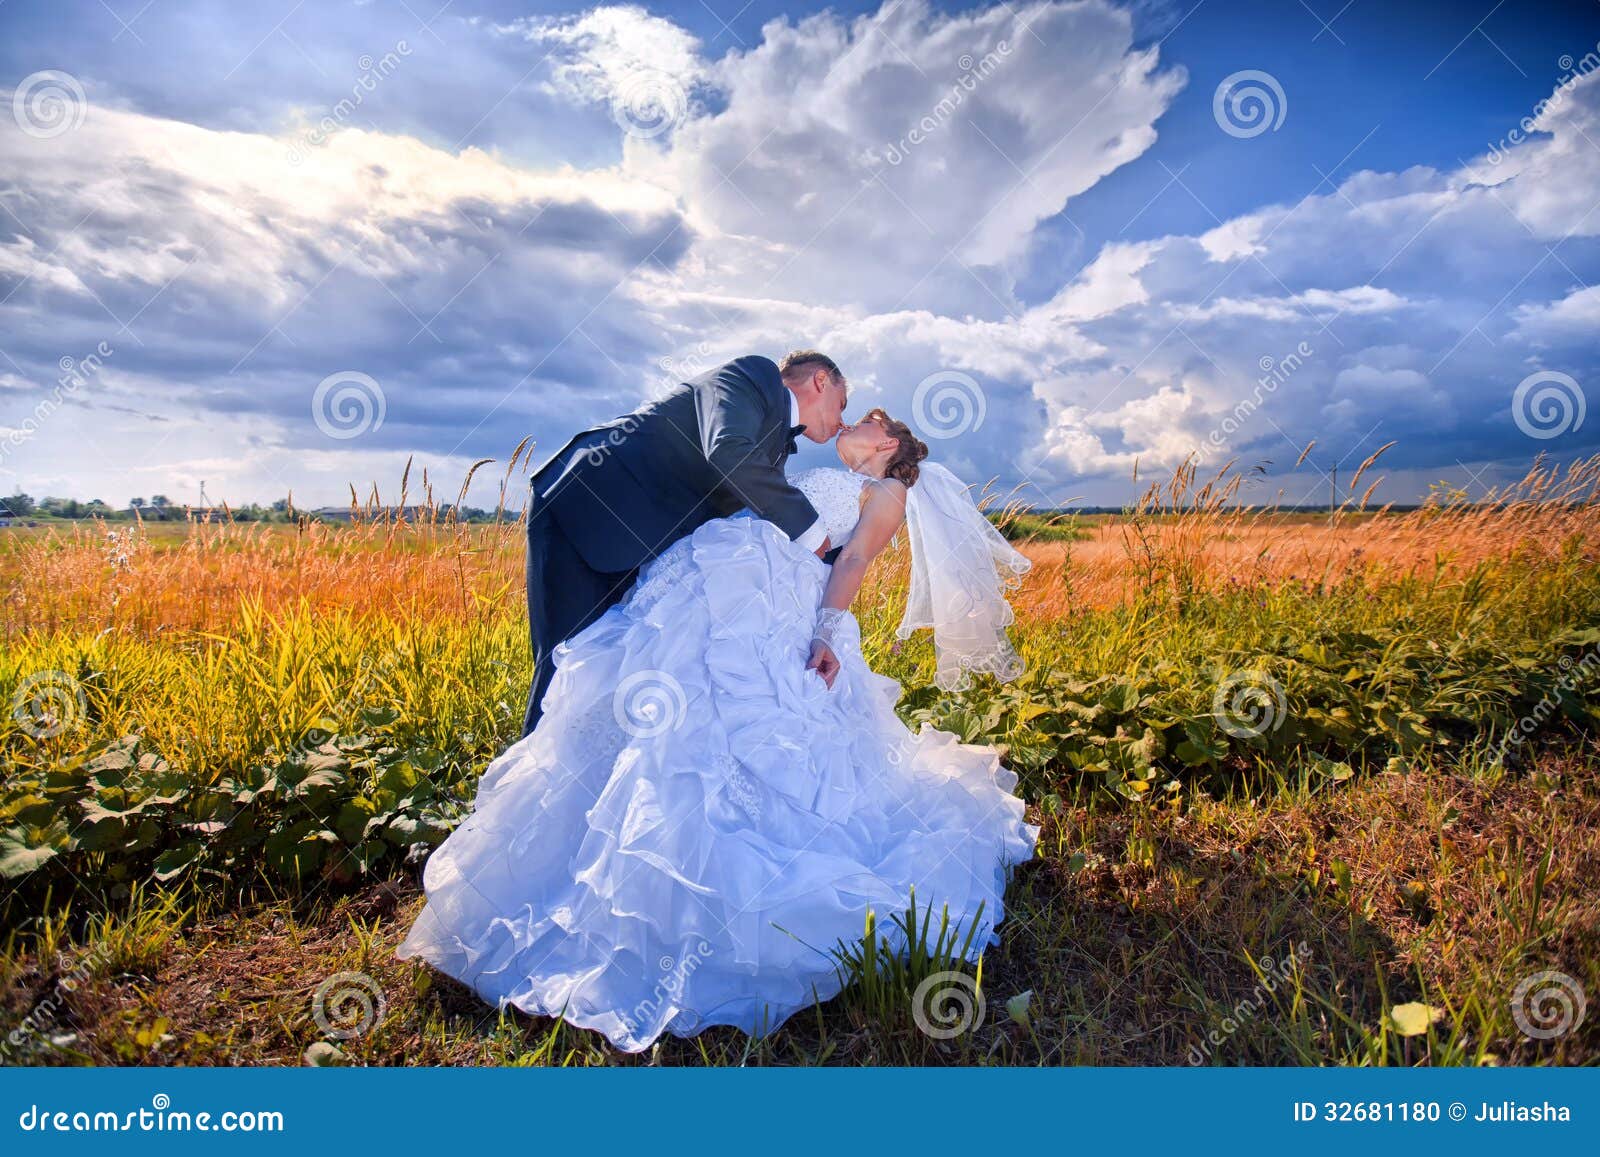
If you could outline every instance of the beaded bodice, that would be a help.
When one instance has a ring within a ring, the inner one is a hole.
[[[860,516],[860,499],[862,488],[870,479],[865,475],[838,468],[823,467],[806,470],[792,478],[791,482],[804,493],[825,525],[832,546],[837,547],[847,542],[853,533]]]

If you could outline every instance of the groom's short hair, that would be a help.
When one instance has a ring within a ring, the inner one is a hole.
[[[785,355],[779,365],[780,374],[786,381],[793,376],[813,372],[818,368],[826,369],[833,378],[843,377],[840,370],[832,359],[816,350],[795,350]]]

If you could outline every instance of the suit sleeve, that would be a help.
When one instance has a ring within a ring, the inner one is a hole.
[[[727,497],[776,525],[792,540],[815,534],[820,524],[817,513],[801,491],[789,482],[783,470],[781,454],[774,462],[771,447],[762,445],[765,439],[786,437],[787,422],[775,423],[758,384],[743,375],[723,375],[702,398],[701,427],[704,453],[718,480],[717,489]]]
[[[814,553],[821,547],[828,537],[826,525],[819,517],[813,524],[798,536],[791,536],[794,541],[808,551]]]

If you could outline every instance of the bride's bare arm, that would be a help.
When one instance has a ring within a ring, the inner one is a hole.
[[[887,545],[905,521],[906,487],[896,479],[882,479],[869,486],[860,518],[852,535],[835,560],[822,602],[823,611],[847,611],[861,586],[871,562]],[[837,657],[823,639],[813,640],[807,668],[817,670],[830,688],[839,668]]]
[[[836,559],[823,597],[823,607],[848,610],[863,581],[871,562],[888,544],[905,521],[907,489],[896,479],[883,479],[870,484],[856,529]]]

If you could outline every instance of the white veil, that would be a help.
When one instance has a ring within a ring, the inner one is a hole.
[[[933,628],[937,663],[935,683],[946,690],[958,690],[969,684],[971,671],[991,672],[1004,682],[1023,673],[1024,665],[1005,631],[1015,617],[1004,595],[1033,564],[1013,548],[978,508],[964,484],[944,466],[924,460],[917,480],[907,494],[907,527],[912,557],[910,585],[906,609],[896,635],[903,640],[919,627]]]

